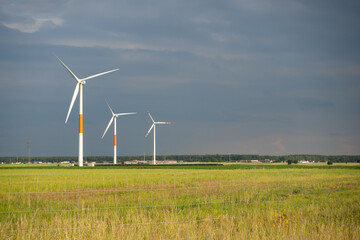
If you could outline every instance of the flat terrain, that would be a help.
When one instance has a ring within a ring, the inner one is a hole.
[[[320,164],[302,165],[250,164],[212,166],[152,167],[89,167],[23,166],[4,165],[0,167],[0,239],[186,239],[360,239],[360,164],[349,164],[328,166]]]

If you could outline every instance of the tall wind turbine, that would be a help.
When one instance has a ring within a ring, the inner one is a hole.
[[[153,163],[155,166],[156,162],[156,125],[159,124],[171,124],[171,122],[155,122],[151,115],[149,111],[147,112],[153,123],[149,130],[145,136],[146,137],[147,137],[149,133],[150,133],[153,128],[154,130],[153,134],[154,136],[154,146],[153,153],[154,151],[153,158]]]
[[[79,166],[83,167],[83,85],[85,85],[87,80],[106,74],[119,70],[120,69],[115,69],[108,71],[89,76],[81,79],[76,76],[54,53],[55,56],[69,73],[72,77],[74,77],[77,82],[72,98],[68,112],[65,122],[66,124],[73,106],[79,92],[80,92],[79,101],[79,147],[78,162]]]
[[[113,161],[115,165],[116,164],[117,156],[117,152],[116,135],[116,131],[117,133],[116,126],[117,126],[116,121],[118,116],[129,115],[136,114],[136,112],[128,113],[121,113],[115,114],[107,102],[106,103],[110,110],[112,114],[112,116],[103,135],[102,138],[104,137],[106,133],[113,121],[114,121],[114,157]]]

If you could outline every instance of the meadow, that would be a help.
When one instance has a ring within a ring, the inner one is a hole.
[[[360,239],[360,164],[348,164],[328,166],[317,164],[308,165],[240,164],[241,165],[164,167],[91,167],[23,166],[4,165],[0,167],[0,239],[185,239]]]

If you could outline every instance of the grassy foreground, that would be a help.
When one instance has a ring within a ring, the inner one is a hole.
[[[108,168],[0,167],[0,239],[184,239],[360,239],[360,173],[358,165],[329,168],[278,167],[259,165],[259,168],[248,167],[180,168]]]

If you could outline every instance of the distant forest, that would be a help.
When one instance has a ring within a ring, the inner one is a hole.
[[[258,160],[262,162],[267,162],[270,160],[274,162],[285,162],[290,161],[294,162],[303,161],[308,161],[323,162],[330,161],[336,163],[346,163],[355,162],[360,163],[360,155],[334,155],[330,156],[322,155],[285,155],[281,156],[263,155],[235,154],[215,154],[213,155],[172,155],[164,156],[166,155],[157,156],[157,161],[172,160],[187,162],[251,162],[251,160]],[[30,162],[43,162],[58,163],[66,161],[77,163],[77,156],[55,156],[53,157],[31,157]],[[110,163],[114,160],[112,156],[89,156],[84,158],[84,162],[93,162],[102,163],[106,162]],[[0,157],[0,162],[7,163],[12,163],[19,162],[26,163],[30,161],[28,157]],[[152,160],[152,156],[146,156],[118,156],[118,162],[121,162],[135,160]]]

